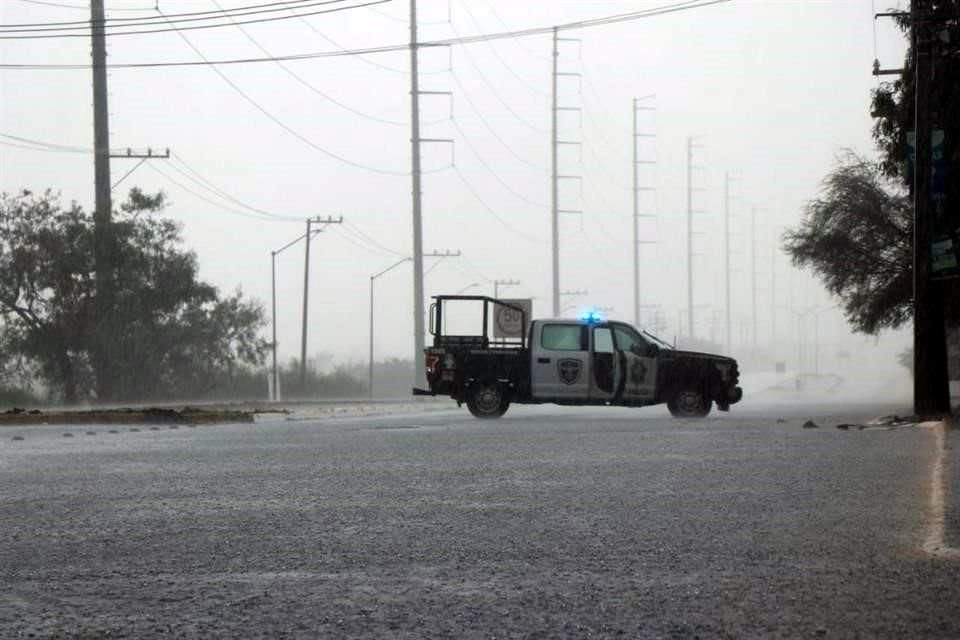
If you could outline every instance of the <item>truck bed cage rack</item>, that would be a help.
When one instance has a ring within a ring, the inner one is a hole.
[[[489,318],[491,305],[509,308],[521,314],[521,324],[520,347],[526,346],[527,325],[529,321],[525,310],[521,307],[488,296],[468,295],[438,295],[431,298],[436,301],[430,305],[430,332],[434,337],[434,347],[452,344],[475,345],[485,348],[490,344],[489,331]],[[443,304],[449,301],[478,301],[483,302],[483,312],[482,335],[478,336],[446,336],[442,335]]]

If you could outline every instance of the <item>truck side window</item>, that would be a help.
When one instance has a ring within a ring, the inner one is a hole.
[[[594,353],[610,354],[614,353],[614,348],[611,330],[607,327],[598,327],[594,329]]]
[[[547,324],[542,327],[541,340],[542,349],[554,351],[587,351],[586,327],[570,324]]]
[[[623,326],[615,326],[614,330],[617,347],[619,351],[631,351],[638,354],[646,353],[647,349],[647,342],[633,330]]]

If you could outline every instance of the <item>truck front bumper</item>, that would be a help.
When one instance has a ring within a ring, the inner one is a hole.
[[[412,391],[412,395],[417,396],[435,396],[436,394],[431,390],[427,389],[413,388]]]
[[[743,396],[743,392],[742,388],[738,386],[735,386],[727,389],[725,398],[716,400],[718,409],[722,411],[728,411],[731,404],[735,404],[741,400]]]

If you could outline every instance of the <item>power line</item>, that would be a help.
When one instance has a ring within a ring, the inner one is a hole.
[[[112,69],[127,68],[153,68],[205,66],[270,62],[277,60],[288,61],[338,57],[404,51],[409,50],[409,43],[404,43],[359,49],[317,52],[265,58],[239,58],[219,60],[162,62],[144,63],[121,63],[109,65]],[[574,30],[643,19],[730,2],[732,0],[689,0],[685,2],[632,13],[563,24],[556,27],[557,30]],[[492,40],[518,38],[551,33],[555,27],[549,26],[521,30],[420,42],[419,47],[463,45]],[[0,64],[0,69],[33,70],[66,70],[75,69],[90,70],[91,64],[47,64],[15,63],[13,64]]]
[[[188,164],[182,157],[172,154],[172,158],[183,165],[183,170],[170,162],[170,167],[182,175],[208,191],[245,209],[254,213],[270,218],[283,221],[291,221],[302,222],[302,216],[287,216],[274,213],[248,204],[216,186]]]
[[[457,121],[453,119],[453,127],[460,133],[461,137],[473,153],[476,158],[480,163],[496,180],[505,190],[518,199],[528,204],[538,208],[546,209],[549,205],[546,203],[532,200],[515,190],[487,163],[459,125]]]
[[[269,218],[259,214],[254,214],[227,206],[209,198],[185,185],[157,167],[154,163],[148,163],[147,166],[180,189],[213,206],[239,216],[263,221],[284,222],[288,222],[291,220],[282,220],[274,218]],[[171,168],[177,169],[173,164]],[[301,222],[301,220],[296,220],[296,222]]]
[[[355,234],[374,246],[375,246],[382,250],[400,257],[406,256],[406,254],[396,251],[382,244],[350,223],[344,223],[343,227],[347,230]]]
[[[147,29],[131,31],[108,31],[104,28],[104,35],[109,36],[139,35],[214,28],[233,26],[233,22],[223,22],[218,24],[183,26],[177,26],[171,22],[169,28],[157,29]],[[64,33],[40,35],[0,35],[0,39],[41,39],[64,38],[90,38],[89,27],[84,33]],[[303,16],[311,16],[339,12],[388,2],[392,0],[370,0],[367,2],[355,5],[315,11],[299,14]],[[239,22],[239,24],[254,24],[272,22],[292,19],[296,16],[277,16],[269,18],[261,18]],[[346,0],[324,0],[321,5],[344,2]],[[14,30],[5,33],[24,33],[26,32]],[[179,22],[189,22],[194,20],[188,19]],[[49,31],[46,29],[39,29],[35,31]],[[120,25],[126,27],[131,25]]]
[[[473,101],[462,82],[460,80],[456,73],[451,73],[453,80],[461,90],[464,97],[484,126],[499,143],[516,159],[523,164],[542,172],[547,168],[532,163],[521,156],[514,150],[513,145],[508,144],[493,128],[484,116],[482,111]]]
[[[546,133],[546,130],[539,127],[529,122],[518,114],[514,110],[500,95],[496,88],[470,54],[468,49],[464,49],[464,54],[471,65],[475,68],[481,79],[488,88],[490,92],[504,107],[515,119],[526,127],[538,133]],[[451,22],[450,28],[459,40],[460,36]]]
[[[405,120],[392,120],[369,114],[354,108],[342,102],[322,91],[293,71],[284,62],[277,60],[276,64],[295,80],[308,89],[326,100],[344,110],[372,121],[393,125],[404,126],[408,124]],[[235,23],[239,31],[262,52],[269,57],[273,55],[264,47],[242,26],[238,23]],[[213,0],[215,6],[220,7],[219,3],[215,0]]]
[[[273,7],[280,5],[301,4],[311,2],[316,2],[320,0],[279,0],[270,3],[240,7],[235,7],[228,10],[205,11],[167,14],[171,19],[177,19],[195,16],[218,14],[212,17],[221,17],[226,13],[237,13],[249,10]],[[7,24],[0,24],[0,29],[20,27],[46,27],[78,25],[78,28],[89,28],[90,20],[85,18],[85,20],[33,23]],[[148,24],[152,21],[159,20],[155,17],[145,16],[141,17],[119,18],[104,18],[105,27],[112,22],[125,22],[132,21],[142,24]],[[153,12],[155,7],[138,9],[124,9],[130,11]],[[88,6],[74,5],[61,5],[65,7],[89,10]],[[31,2],[37,4],[48,4],[43,2],[28,0],[20,0],[24,2]],[[114,10],[125,10],[123,9],[110,9]]]
[[[44,0],[18,0],[24,3],[38,5],[72,9],[78,10],[89,11],[90,9],[89,5],[78,5],[62,3],[52,2]],[[152,11],[153,7],[148,8],[113,8],[109,11],[127,11],[131,12],[136,11]]]
[[[455,173],[474,198],[479,202],[486,212],[496,219],[504,228],[530,242],[538,245],[543,243],[542,239],[538,239],[523,232],[514,227],[510,224],[493,209],[479,194],[476,190],[466,179],[457,166],[453,167]]]
[[[93,153],[93,149],[85,147],[73,146],[50,143],[12,135],[0,132],[0,137],[16,141],[25,145],[34,145],[39,148],[37,150],[53,151],[75,153]],[[24,147],[27,148],[35,148],[33,147]]]
[[[489,42],[486,43],[489,49],[499,62],[507,71],[511,75],[523,86],[534,94],[543,98],[550,98],[549,94],[534,87],[534,85],[520,77],[513,68],[513,65],[508,64],[500,55],[495,46]],[[478,30],[481,28],[480,24],[469,7],[469,3],[466,2],[461,5],[469,17],[472,23]]]
[[[305,144],[327,156],[350,166],[385,175],[408,176],[409,172],[382,169],[362,164],[341,156],[318,145],[295,130],[268,111],[225,75],[220,69],[213,65],[208,65],[214,72],[242,97],[265,116],[293,136]],[[206,63],[206,58],[198,48],[183,34],[178,31],[177,33],[192,50]]]

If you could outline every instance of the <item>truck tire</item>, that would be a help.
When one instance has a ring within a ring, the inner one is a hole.
[[[471,415],[481,419],[500,418],[507,410],[510,403],[503,386],[498,383],[483,383],[477,382],[468,388],[466,402]]]
[[[667,405],[672,416],[683,418],[700,418],[708,415],[712,406],[712,401],[706,397],[703,391],[693,386],[682,386],[675,391],[668,400]]]

